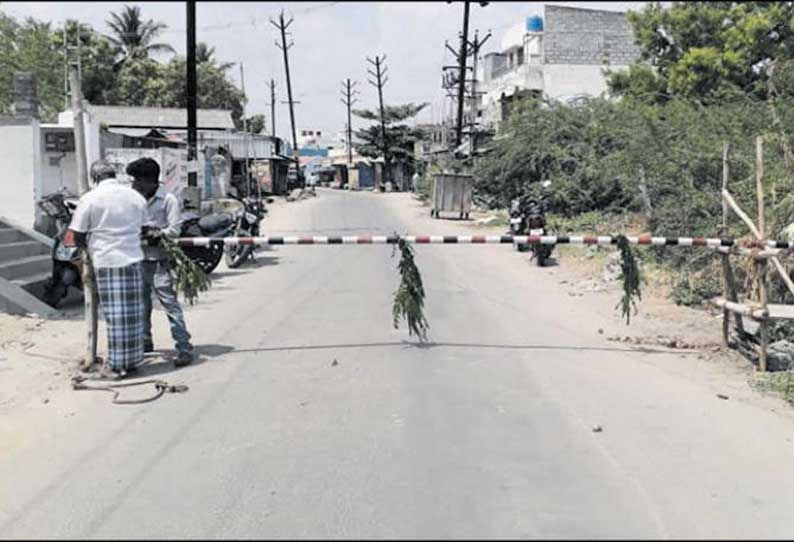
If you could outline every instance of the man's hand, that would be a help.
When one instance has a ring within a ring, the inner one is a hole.
[[[142,229],[142,236],[149,246],[155,246],[159,244],[162,237],[163,237],[162,230],[159,228],[148,226],[144,226]]]

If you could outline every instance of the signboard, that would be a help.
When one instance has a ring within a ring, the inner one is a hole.
[[[270,166],[270,160],[263,160],[261,161],[253,161],[251,170],[258,183],[259,183],[263,192],[273,193],[273,178]]]
[[[61,153],[70,152],[75,152],[75,148],[74,133],[71,131],[60,131],[56,132],[50,131],[45,133],[45,151],[50,152],[57,152]]]
[[[179,196],[183,188],[187,186],[187,150],[183,149],[162,148],[156,149],[135,149],[121,148],[119,149],[106,149],[104,159],[111,163],[116,171],[117,178],[131,182],[131,178],[126,175],[125,170],[127,164],[141,157],[148,157],[154,159],[160,167],[160,182],[168,190]],[[203,165],[204,161],[203,156],[199,155],[197,175],[197,186],[203,186],[204,169]]]

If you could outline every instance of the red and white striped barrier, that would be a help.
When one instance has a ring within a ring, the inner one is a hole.
[[[514,236],[510,235],[494,236],[477,235],[469,236],[365,236],[304,236],[238,237],[212,238],[206,237],[180,238],[175,241],[181,246],[207,246],[211,244],[228,246],[249,245],[261,246],[268,245],[349,245],[396,244],[400,238],[410,244],[536,244],[553,245],[560,244],[583,245],[617,245],[618,236]],[[626,236],[628,243],[635,245],[705,247],[731,247],[789,249],[793,243],[782,241],[770,240],[763,244],[758,242],[740,243],[737,239],[726,238]]]

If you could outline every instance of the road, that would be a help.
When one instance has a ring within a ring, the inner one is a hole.
[[[260,253],[255,267],[217,272],[213,289],[187,315],[202,360],[176,372],[170,364],[154,361],[148,373],[189,385],[190,391],[136,407],[113,406],[104,393],[71,393],[79,414],[50,422],[34,418],[35,441],[0,455],[0,538],[757,538],[794,537],[794,424],[790,418],[742,401],[717,399],[706,383],[671,369],[692,362],[665,352],[642,352],[610,344],[593,332],[594,317],[554,286],[545,269],[531,268],[507,246],[417,246],[417,261],[425,279],[431,344],[423,346],[391,325],[391,296],[397,285],[396,260],[387,246],[284,246]],[[269,222],[272,234],[418,233],[406,196],[321,190],[319,198],[276,206]],[[434,228],[458,228],[433,220]],[[162,333],[158,347],[170,347]]]

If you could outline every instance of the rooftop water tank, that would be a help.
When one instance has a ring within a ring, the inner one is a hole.
[[[543,20],[541,16],[534,15],[526,18],[526,30],[529,32],[543,32]]]

